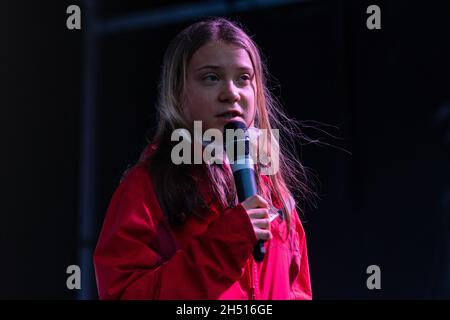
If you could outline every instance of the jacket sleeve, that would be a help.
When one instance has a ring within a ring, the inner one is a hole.
[[[94,264],[99,295],[99,299],[215,299],[242,276],[246,262],[252,253],[253,246],[257,240],[247,213],[241,205],[225,209],[203,234],[194,237],[185,250],[175,248],[170,256],[153,248],[150,244],[158,235],[161,230],[154,211],[156,198],[148,175],[141,169],[133,169],[123,180],[115,192],[109,206],[94,254]]]
[[[293,257],[290,268],[291,290],[291,299],[298,300],[312,300],[312,293],[309,269],[308,257],[306,239],[305,233],[295,208],[293,209],[292,216],[292,221],[294,229],[293,246]]]

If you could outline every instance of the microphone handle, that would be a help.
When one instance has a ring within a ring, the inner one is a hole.
[[[245,201],[248,198],[256,194],[257,194],[257,187],[256,183],[254,170],[248,168],[244,168],[233,173],[234,178],[239,202]],[[262,262],[264,258],[265,253],[264,240],[258,240],[254,247],[253,252],[253,257],[256,262]]]

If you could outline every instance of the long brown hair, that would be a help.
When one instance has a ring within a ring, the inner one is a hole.
[[[155,188],[158,200],[166,216],[171,224],[180,225],[191,215],[203,216],[207,210],[197,210],[210,204],[200,195],[198,175],[192,172],[203,172],[212,196],[212,201],[218,200],[223,207],[237,205],[236,194],[232,176],[222,165],[175,165],[171,160],[171,151],[174,144],[171,140],[171,134],[175,129],[192,127],[183,117],[182,106],[187,66],[194,53],[201,47],[211,41],[220,41],[237,46],[246,50],[253,64],[256,82],[256,104],[255,127],[265,130],[270,133],[266,152],[270,155],[270,147],[274,140],[272,128],[279,128],[279,155],[280,169],[274,174],[268,176],[271,182],[270,193],[274,193],[281,202],[284,214],[289,227],[291,219],[292,199],[298,199],[297,205],[302,213],[307,200],[314,200],[315,193],[310,188],[307,171],[297,158],[296,151],[292,147],[298,139],[299,131],[295,121],[287,117],[280,104],[272,95],[267,86],[268,73],[257,45],[238,24],[223,18],[216,17],[195,23],[186,28],[172,40],[164,56],[160,82],[157,106],[159,120],[156,132],[150,143],[158,146],[151,158],[149,169]],[[261,193],[260,166],[256,167],[258,187]],[[262,196],[270,197],[269,193]]]

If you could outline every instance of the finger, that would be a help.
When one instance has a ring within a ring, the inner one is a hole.
[[[270,223],[269,219],[260,219],[256,220],[253,220],[252,222],[254,226],[264,230],[270,230]]]
[[[264,240],[264,241],[272,239],[272,233],[270,231],[266,230],[256,229],[255,232],[256,238],[259,240]]]
[[[267,201],[260,196],[258,195],[254,195],[242,202],[243,207],[247,210],[257,208],[268,208],[268,204]]]
[[[257,207],[262,208],[268,208],[269,206],[268,202],[262,197],[258,195],[255,195],[255,203]]]
[[[248,215],[249,215],[250,219],[259,219],[268,218],[269,216],[269,210],[267,209],[251,209],[247,211]]]

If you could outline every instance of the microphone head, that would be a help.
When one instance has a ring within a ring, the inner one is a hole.
[[[247,127],[245,123],[240,121],[233,121],[227,123],[224,127],[224,148],[230,162],[230,165],[233,171],[239,170],[243,168],[249,168],[253,169],[253,160],[250,155],[250,139],[248,134]]]
[[[224,133],[225,133],[227,129],[238,130],[236,129],[241,129],[245,132],[247,129],[247,127],[245,123],[241,121],[233,121],[226,123],[224,127]]]

